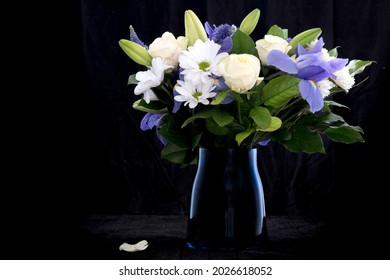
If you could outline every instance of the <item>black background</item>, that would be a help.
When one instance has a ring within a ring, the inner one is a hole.
[[[258,26],[251,36],[256,40],[262,38],[270,26],[275,24],[288,29],[291,37],[308,28],[322,27],[326,49],[339,46],[339,57],[377,61],[356,79],[370,78],[347,95],[339,94],[335,99],[352,109],[338,111],[350,124],[362,126],[366,143],[347,145],[325,142],[327,155],[291,154],[276,143],[259,149],[259,167],[264,186],[267,215],[315,215],[330,221],[333,234],[339,238],[340,250],[358,251],[357,257],[366,259],[389,258],[389,231],[385,228],[389,223],[388,142],[388,95],[390,39],[390,5],[388,0],[365,1],[361,0],[291,1],[286,0],[264,1],[248,0],[244,1],[200,0],[185,1],[119,0],[86,0],[47,5],[31,14],[26,7],[28,18],[25,32],[18,29],[18,35],[24,42],[18,51],[16,73],[19,78],[12,82],[16,93],[22,97],[8,118],[16,123],[10,125],[10,145],[6,147],[6,167],[3,171],[8,179],[2,188],[4,202],[1,257],[6,259],[41,258],[78,258],[74,253],[78,245],[78,228],[84,217],[93,214],[187,214],[192,182],[196,167],[183,169],[160,158],[161,145],[153,132],[141,132],[138,126],[144,114],[130,107],[137,98],[126,85],[128,76],[142,69],[123,53],[118,44],[119,39],[128,38],[128,26],[132,24],[143,41],[148,45],[165,31],[171,31],[175,36],[184,35],[184,11],[191,8],[203,22],[207,20],[213,24],[231,23],[239,25],[244,16],[255,8],[261,8],[261,16]],[[54,249],[57,241],[62,242],[61,249]]]

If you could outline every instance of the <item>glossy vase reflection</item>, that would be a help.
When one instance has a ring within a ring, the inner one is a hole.
[[[266,219],[263,189],[257,166],[257,149],[208,149],[200,148],[199,153],[198,169],[194,181],[191,200],[191,205],[188,226],[188,247],[193,248],[218,249],[253,248],[262,246],[266,237]]]

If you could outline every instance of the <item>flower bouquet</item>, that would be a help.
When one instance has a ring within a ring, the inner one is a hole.
[[[207,22],[203,25],[192,10],[185,11],[185,36],[176,37],[167,31],[148,46],[141,41],[130,25],[130,40],[123,39],[119,41],[120,46],[127,55],[138,64],[145,66],[145,70],[129,76],[128,84],[135,84],[134,94],[141,97],[132,107],[146,113],[141,122],[141,130],[155,129],[159,138],[164,145],[161,154],[163,158],[183,165],[197,163],[197,147],[214,148],[229,148],[265,146],[272,142],[278,142],[291,152],[324,153],[323,136],[337,142],[348,143],[363,142],[361,127],[348,125],[341,116],[332,112],[332,107],[347,107],[331,100],[332,95],[341,92],[347,92],[355,85],[354,77],[370,65],[372,61],[350,60],[338,57],[337,47],[330,50],[325,49],[320,27],[309,29],[291,38],[286,30],[274,24],[264,37],[255,41],[249,36],[255,28],[260,16],[260,11],[255,9],[243,19],[239,27],[230,24],[212,25]]]

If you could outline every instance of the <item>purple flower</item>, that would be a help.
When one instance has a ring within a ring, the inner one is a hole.
[[[175,113],[180,109],[182,102],[176,101],[178,100],[174,99],[174,106],[172,110],[173,113]],[[176,90],[175,88],[173,92],[174,97],[178,95],[180,95]]]
[[[134,42],[140,45],[146,49],[148,49],[148,46],[143,43],[139,38],[136,33],[132,25],[129,26],[130,34],[130,41]]]
[[[216,85],[216,90],[228,90],[229,88],[226,84],[223,78],[221,77],[214,80]],[[230,92],[220,104],[228,104],[234,101],[235,99],[235,98],[234,94]],[[220,94],[222,93],[218,93],[216,97]]]
[[[323,47],[324,43],[321,37],[310,50],[306,50],[300,43],[297,48],[298,56],[295,61],[286,54],[278,50],[274,50],[269,53],[266,64],[274,66],[287,73],[292,74],[301,79],[298,86],[302,97],[309,103],[311,112],[316,112],[322,109],[324,103],[322,93],[315,83],[330,78],[336,78],[333,72],[340,70],[348,63],[347,59],[332,58],[330,59],[324,59]]]
[[[140,127],[142,131],[152,130],[155,126],[158,130],[162,125],[162,119],[165,114],[161,114],[147,113],[143,118],[141,121]],[[161,142],[165,145],[167,144],[167,142],[161,135],[157,133],[157,136]]]
[[[236,31],[237,27],[233,25],[226,24],[218,25],[220,26],[213,25],[213,28],[207,21],[205,24],[205,28],[210,40],[214,41],[216,43],[220,44],[221,46],[219,53],[226,52],[228,52],[227,53],[231,51],[233,46],[233,43],[231,38]]]
[[[263,146],[267,146],[268,144],[271,140],[272,139],[265,139],[257,143],[260,145]]]

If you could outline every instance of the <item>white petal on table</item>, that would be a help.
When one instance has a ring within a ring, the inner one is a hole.
[[[123,243],[119,248],[119,250],[123,251],[132,252],[141,251],[145,250],[148,246],[149,245],[147,241],[145,240],[143,240],[135,244],[133,244]]]

